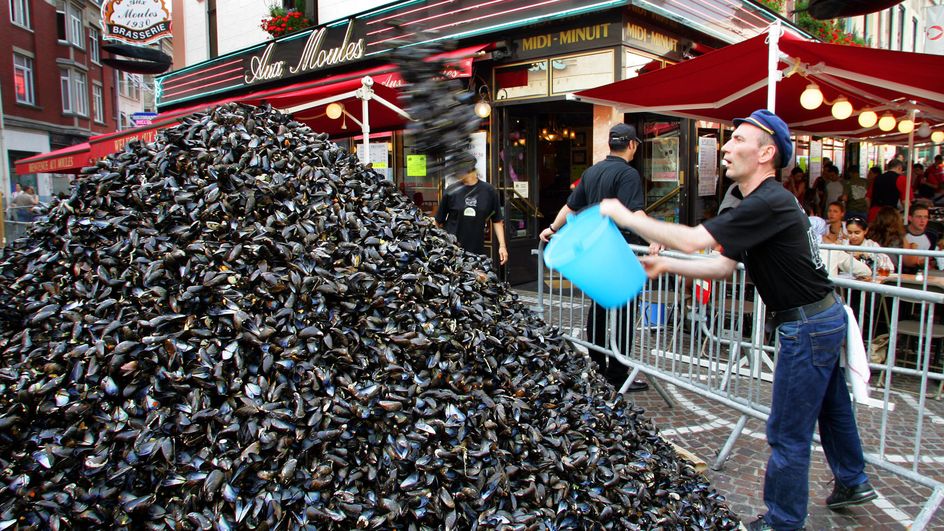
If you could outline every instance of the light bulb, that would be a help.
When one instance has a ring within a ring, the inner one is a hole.
[[[906,134],[911,133],[914,129],[914,122],[910,119],[906,118],[901,120],[898,124],[898,129],[900,133]]]
[[[491,107],[489,103],[483,99],[477,102],[474,107],[474,112],[478,117],[483,119],[489,117],[491,112]]]
[[[328,105],[326,109],[326,115],[331,119],[338,119],[342,115],[344,108],[343,104],[335,102]]]
[[[944,131],[938,130],[939,131],[934,131],[931,135],[931,140],[935,143],[940,143],[944,142]]]
[[[870,128],[875,126],[878,120],[878,116],[874,111],[868,110],[864,110],[859,114],[858,121],[859,125],[865,128]]]
[[[928,122],[922,122],[918,129],[917,134],[921,137],[926,138],[931,135],[931,130]]]
[[[821,105],[823,101],[823,95],[819,88],[815,83],[810,83],[801,95],[800,100],[801,106],[809,110],[815,109]]]
[[[843,96],[841,96],[836,99],[831,108],[831,115],[838,120],[843,120],[850,117],[853,112],[853,108],[850,102]]]
[[[878,122],[879,129],[886,132],[890,131],[894,129],[896,124],[896,120],[892,114],[886,112]]]

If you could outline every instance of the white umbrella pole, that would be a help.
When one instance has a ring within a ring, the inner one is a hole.
[[[780,81],[782,75],[778,67],[779,61],[779,38],[781,34],[781,23],[778,18],[769,28],[768,35],[768,74],[767,97],[767,109],[772,112],[776,112],[776,83]]]
[[[912,171],[914,159],[914,129],[913,127],[909,134],[908,149],[907,172],[906,191],[904,201],[904,221],[907,226],[908,220],[911,199],[912,177]],[[916,112],[912,109],[909,115],[910,120],[914,123]]]
[[[362,127],[364,156],[362,162],[365,166],[370,163],[370,142],[369,137],[370,133],[369,116],[369,102],[373,94],[372,88],[373,80],[370,76],[365,76],[362,80],[363,85],[361,98],[362,102]]]

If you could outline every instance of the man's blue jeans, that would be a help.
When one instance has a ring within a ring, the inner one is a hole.
[[[778,530],[798,529],[803,526],[807,514],[809,469],[813,431],[817,421],[826,458],[837,481],[844,486],[853,487],[866,481],[863,453],[844,376],[844,369],[839,366],[840,354],[846,335],[846,314],[842,305],[837,303],[818,314],[783,323],[778,328],[779,351],[775,370],[771,410],[767,425],[767,439],[772,451],[765,474],[764,501],[768,508],[767,523]]]

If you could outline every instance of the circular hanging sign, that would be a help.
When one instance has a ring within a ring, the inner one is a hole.
[[[135,45],[146,45],[171,36],[171,5],[165,0],[105,0],[102,4],[102,19],[103,39],[121,41]]]

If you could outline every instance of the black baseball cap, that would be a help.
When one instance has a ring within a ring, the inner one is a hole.
[[[609,132],[609,138],[611,141],[624,142],[635,141],[641,144],[642,142],[637,136],[635,127],[624,123],[618,123],[611,128]]]

